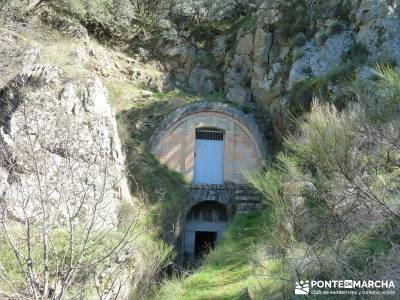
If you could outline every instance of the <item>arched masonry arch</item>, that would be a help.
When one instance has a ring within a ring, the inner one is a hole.
[[[213,102],[197,102],[175,111],[164,120],[159,129],[150,140],[149,149],[161,163],[184,175],[189,185],[190,197],[187,202],[186,217],[181,233],[181,238],[178,248],[189,257],[196,257],[208,243],[211,247],[217,242],[235,214],[245,211],[253,210],[260,206],[258,198],[245,183],[244,172],[261,170],[266,154],[265,141],[253,119],[237,109],[225,104]],[[222,221],[217,218],[217,210],[226,212],[226,220]],[[194,218],[197,210],[200,219]]]
[[[160,128],[150,140],[150,150],[161,163],[165,164],[170,168],[183,174],[188,182],[194,183],[196,171],[196,142],[201,138],[199,130],[220,131],[223,135],[223,147],[222,160],[223,172],[222,181],[218,184],[229,183],[234,183],[239,184],[244,183],[243,171],[252,170],[259,170],[262,166],[266,151],[265,142],[255,122],[248,116],[242,112],[232,107],[225,104],[213,102],[199,102],[185,107],[174,112],[161,124]],[[211,159],[212,158],[205,156],[205,158]],[[205,160],[203,164],[208,163]],[[211,151],[217,149],[212,148]]]

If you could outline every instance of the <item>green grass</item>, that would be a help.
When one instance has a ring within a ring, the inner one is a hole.
[[[352,234],[346,242],[347,254],[347,258],[350,265],[356,270],[362,272],[366,272],[369,268],[373,268],[375,263],[381,258],[387,255],[394,245],[395,244],[400,242],[400,237],[398,234],[394,234],[393,229],[390,224],[384,222],[373,227],[368,230],[365,230]]]
[[[146,145],[154,131],[169,113],[182,106],[198,99],[192,95],[179,91],[172,91],[168,93],[152,93],[151,97],[143,97],[142,92],[149,90],[139,82],[120,75],[117,70],[112,70],[107,78],[101,78],[107,88],[111,104],[116,114],[119,134],[127,157],[128,178],[131,185],[131,191],[141,199],[146,209],[146,215],[155,235],[165,237],[171,226],[176,223],[178,215],[182,209],[187,198],[184,178],[181,175],[160,164],[146,149]],[[43,55],[48,60],[62,69],[65,76],[79,82],[94,74],[94,66],[98,61],[90,56],[83,62],[77,58],[75,52],[78,47],[83,47],[83,42],[66,39],[57,39],[47,43]],[[102,47],[95,42],[90,42],[97,56],[105,55],[111,59],[118,60],[107,47]],[[137,66],[145,76],[155,77],[159,76],[159,72],[149,64],[142,64]],[[151,125],[136,129],[136,124],[145,120],[151,121]],[[125,66],[125,61],[118,61],[119,65]],[[137,206],[138,202],[131,205]],[[62,52],[66,55],[58,55]]]
[[[143,196],[144,204],[149,212],[149,218],[148,222],[154,236],[173,242],[174,227],[184,208],[185,203],[188,196],[184,177],[180,174],[169,169],[164,165],[160,164],[149,151],[147,144],[157,128],[168,115],[177,109],[194,102],[201,100],[205,100],[222,102],[226,99],[217,93],[207,94],[193,94],[184,90],[174,90],[167,92],[154,92],[148,97],[142,97],[142,91],[150,91],[147,87],[130,80],[108,80],[106,84],[112,105],[116,112],[119,135],[121,139],[127,160],[128,178],[131,185],[131,190],[136,194]],[[149,66],[144,66],[142,71],[147,73],[152,72]]]
[[[312,103],[312,99],[314,95],[325,101],[333,104],[339,108],[344,108],[347,104],[348,98],[341,94],[336,95],[333,93],[329,92],[328,85],[333,82],[338,84],[341,83],[348,83],[349,79],[353,77],[355,68],[359,65],[357,61],[348,61],[332,68],[327,74],[320,76],[316,76],[305,79],[295,84],[289,93],[289,107],[290,111],[293,116],[298,116],[309,110]]]
[[[51,247],[48,252],[48,266],[50,274],[50,284],[53,285],[56,279],[57,272],[66,272],[69,267],[70,259],[77,261],[78,256],[82,261],[81,267],[88,265],[91,266],[79,270],[74,280],[65,293],[73,298],[80,286],[82,278],[88,278],[85,287],[85,295],[87,296],[95,294],[95,285],[93,280],[105,266],[110,267],[113,258],[105,258],[101,261],[98,259],[103,257],[107,253],[111,253],[123,238],[126,232],[128,235],[127,240],[132,239],[128,244],[128,248],[134,244],[138,244],[138,233],[136,229],[131,229],[129,232],[117,230],[99,231],[94,234],[89,235],[85,250],[82,247],[85,236],[88,231],[78,224],[75,224],[72,229],[74,233],[71,237],[67,229],[60,226],[59,228],[50,230],[47,232]],[[0,291],[8,293],[13,293],[6,281],[13,283],[13,287],[18,291],[19,289],[23,290],[26,286],[26,274],[28,266],[26,259],[30,251],[32,265],[39,277],[37,281],[41,282],[43,277],[45,265],[43,259],[43,243],[40,237],[42,233],[40,225],[30,225],[30,243],[28,248],[27,236],[22,226],[18,223],[13,224],[10,222],[7,230],[13,241],[13,246],[9,242],[4,230],[0,230],[0,271],[2,276],[0,282]],[[14,251],[13,247],[14,245],[22,257],[22,265],[19,264]],[[132,267],[132,262],[125,262],[118,267],[126,267],[126,271]],[[171,252],[169,248],[161,244],[158,249],[164,246],[163,251],[165,257]],[[74,250],[70,253],[70,238],[73,245]]]
[[[91,75],[95,72],[93,66],[88,62],[80,61],[77,56],[75,52],[78,47],[83,47],[83,42],[78,40],[66,39],[60,36],[55,36],[52,41],[47,41],[44,47],[42,47],[41,52],[42,62],[49,63],[53,64],[62,70],[64,75],[69,78],[77,80],[83,80],[87,77]],[[64,55],[60,55],[61,52]]]
[[[193,274],[181,280],[173,279],[166,281],[161,288],[158,298],[166,300],[173,299],[185,299],[189,300],[204,299],[242,299],[247,288],[258,294],[268,286],[272,287],[273,283],[271,280],[256,278],[252,264],[251,255],[254,245],[264,240],[264,216],[257,213],[238,214],[235,219],[216,248],[207,256],[202,267],[201,267]],[[271,268],[275,268],[279,266],[279,262],[271,260],[267,262]]]
[[[248,279],[251,273],[247,255],[249,248],[255,240],[258,235],[258,216],[254,215],[239,215],[226,233],[223,239],[216,249],[210,253],[203,265],[197,272],[183,280],[182,282],[176,281],[174,291],[180,293],[174,295],[168,290],[171,286],[171,282],[165,286],[167,288],[160,297],[162,299],[233,299],[238,296],[245,287],[249,285]]]

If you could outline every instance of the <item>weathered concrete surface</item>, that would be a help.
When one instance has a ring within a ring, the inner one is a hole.
[[[203,231],[216,232],[217,236],[217,242],[219,241],[235,214],[251,211],[254,211],[260,208],[261,204],[258,195],[246,185],[242,184],[226,184],[220,185],[192,184],[189,185],[190,197],[187,207],[186,214],[190,214],[192,208],[206,202],[212,203],[216,203],[226,211],[227,217],[226,221],[222,219],[216,219],[212,221],[208,220],[195,219],[192,217],[188,218],[184,224],[180,239],[181,241],[181,253],[188,257],[194,257],[195,249],[195,235],[196,231]]]
[[[195,129],[204,127],[217,128],[224,131],[224,182],[244,183],[243,172],[250,170],[259,170],[263,165],[263,160],[266,154],[265,149],[265,141],[253,120],[245,114],[234,108],[224,104],[207,102],[200,102],[188,106],[178,110],[171,114],[161,125],[160,129],[152,138],[148,147],[160,162],[165,164],[172,169],[183,174],[190,183],[193,179],[194,165],[195,133]]]

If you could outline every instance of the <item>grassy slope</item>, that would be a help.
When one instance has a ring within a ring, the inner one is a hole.
[[[277,280],[259,276],[258,269],[254,266],[251,253],[260,240],[265,241],[265,216],[254,214],[238,216],[216,249],[207,257],[203,266],[194,273],[186,278],[167,281],[160,291],[159,299],[244,299],[247,287],[255,299],[282,299],[281,295],[278,290],[281,283]],[[141,90],[146,89],[129,80],[117,80],[106,80],[106,82],[113,105],[116,110],[121,137],[125,144],[132,172],[146,192],[150,193],[158,187],[164,188],[169,198],[160,205],[164,205],[156,213],[162,212],[167,216],[169,211],[175,211],[179,201],[184,195],[182,190],[176,190],[176,186],[182,186],[183,180],[179,175],[162,166],[150,155],[146,152],[144,145],[160,122],[168,113],[186,104],[197,100],[200,97],[180,91],[175,91],[168,93],[154,93],[151,97],[137,101],[132,101],[132,96],[139,97]],[[132,121],[142,118],[150,118],[153,125],[142,132],[132,130]],[[318,84],[331,81],[328,75],[327,78],[315,78],[308,82],[303,82],[305,89],[309,89]],[[368,241],[359,248],[374,252],[376,248],[386,248],[374,240]],[[271,269],[279,268],[279,261],[266,260],[262,262]],[[194,33],[204,34],[204,27],[193,28]],[[361,264],[357,256],[352,265]],[[227,28],[215,28],[216,31],[225,31]],[[247,19],[243,19],[246,24],[251,22]],[[162,219],[157,222],[166,223]],[[74,66],[71,70],[75,70]]]
[[[129,58],[123,58],[125,55],[101,45],[94,40],[86,41],[78,39],[73,39],[60,35],[56,32],[50,32],[47,37],[41,39],[42,60],[46,63],[51,63],[62,69],[64,76],[80,85],[89,76],[98,75],[107,88],[111,103],[116,115],[119,133],[127,160],[128,178],[131,184],[132,193],[139,195],[146,211],[150,216],[149,222],[156,236],[170,239],[172,235],[169,231],[174,225],[187,197],[186,193],[185,182],[182,176],[160,164],[146,149],[146,145],[154,131],[169,113],[185,105],[201,99],[205,100],[224,101],[220,94],[195,95],[187,91],[175,89],[168,92],[155,92],[146,87],[140,79],[133,79],[128,75],[131,68],[139,69],[144,78],[161,78],[162,74],[152,62],[144,63],[134,61]],[[137,124],[143,124],[139,129]],[[143,96],[146,91],[149,95]],[[92,54],[87,53],[91,49]]]
[[[138,103],[157,106],[156,103],[160,98],[158,94],[147,101],[132,101],[133,98],[139,98],[143,89],[138,83],[130,79],[110,64],[107,76],[102,76],[101,72],[96,70],[96,65],[105,61],[117,63],[124,68],[129,67],[124,60],[117,60],[116,53],[112,50],[102,46],[93,40],[87,41],[80,39],[75,39],[64,36],[55,31],[38,26],[28,30],[35,30],[35,35],[30,38],[30,31],[26,30],[16,31],[24,39],[37,42],[40,49],[39,63],[54,65],[61,69],[63,80],[73,81],[77,87],[77,93],[81,96],[83,86],[86,79],[91,76],[99,76],[108,89],[110,101],[117,115],[124,111],[138,109]],[[153,238],[153,232],[148,231],[139,238],[137,244],[141,243],[145,244],[151,261],[149,265],[158,263],[158,257],[167,256],[171,249],[160,240]],[[178,175],[163,168],[158,164],[159,169],[163,172],[151,173],[154,183],[162,187],[171,182],[169,189],[182,192],[184,185],[179,188],[175,186],[182,181]],[[13,257],[9,247],[0,247],[0,256],[11,258],[5,261],[10,264],[4,266],[8,269],[12,269]],[[124,215],[130,222],[137,212],[127,207],[122,207],[123,211],[120,215]],[[129,136],[122,135],[122,141],[127,152],[132,152]],[[123,119],[118,125],[120,133],[124,133],[124,127],[129,125],[124,121],[132,121]],[[40,259],[40,244],[35,250],[35,258]],[[62,249],[64,240],[60,238],[55,246]],[[23,280],[18,273],[11,273],[11,278]],[[132,207],[142,207],[135,197]],[[146,266],[146,262],[142,262],[143,257],[139,256],[134,258],[141,261],[141,265]],[[93,49],[94,55],[89,55],[87,46]],[[128,168],[132,167],[134,163],[128,162]],[[134,145],[141,143],[137,138]],[[8,286],[4,289],[0,284],[0,289],[7,290]],[[147,215],[147,211],[143,211],[142,215]],[[160,263],[166,262],[160,258]],[[3,29],[1,22],[0,29]],[[161,178],[163,182],[159,183]]]
[[[85,48],[84,42],[80,40],[74,40],[55,35],[44,41],[42,49],[43,61],[50,62],[58,66],[63,70],[65,75],[74,81],[78,82],[96,73],[101,77],[108,90],[111,102],[116,114],[119,132],[127,158],[129,173],[133,189],[139,188],[149,195],[150,209],[155,232],[163,229],[159,226],[166,223],[163,216],[167,218],[172,216],[178,211],[185,194],[183,178],[178,174],[169,170],[157,162],[152,155],[147,152],[145,146],[154,130],[169,113],[182,106],[199,100],[224,101],[220,94],[194,95],[189,92],[178,90],[165,93],[154,92],[150,97],[142,97],[142,92],[149,89],[137,82],[120,73],[114,68],[108,69],[108,75],[104,77],[94,66],[107,60],[123,67],[129,68],[125,61],[118,58],[113,51],[102,46],[92,40],[89,45],[94,49],[95,55],[87,60],[76,57],[77,50]],[[204,266],[191,276],[181,282],[177,280],[171,280],[166,283],[166,287],[162,289],[160,297],[164,299],[241,299],[246,289],[257,290],[257,280],[254,276],[250,256],[250,251],[255,243],[263,238],[262,223],[263,218],[258,213],[238,216],[219,245],[206,259]],[[142,119],[150,119],[152,125],[142,130],[135,130],[132,123]],[[158,72],[150,65],[138,64],[134,66],[144,72]],[[165,201],[157,201],[156,189],[164,193]],[[244,19],[244,24],[249,20]]]
[[[246,290],[257,299],[268,297],[268,299],[279,299],[280,296],[275,289],[280,285],[272,278],[268,278],[261,276],[256,272],[257,268],[253,263],[253,250],[256,249],[256,245],[266,239],[265,228],[265,215],[257,213],[245,213],[237,216],[225,234],[222,240],[217,246],[206,258],[202,267],[189,276],[180,280],[176,279],[166,281],[159,292],[158,298],[163,300],[184,299],[190,300],[211,299],[246,299]],[[269,260],[267,264],[271,268],[275,268],[279,266],[279,262]],[[269,295],[261,295],[261,291],[264,291],[269,290]]]

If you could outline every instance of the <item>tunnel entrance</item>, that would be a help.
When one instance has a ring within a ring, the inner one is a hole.
[[[181,237],[181,243],[184,257],[191,259],[192,258],[199,258],[208,252],[210,248],[214,248],[222,236],[228,225],[228,215],[226,206],[216,201],[203,201],[193,206],[188,212]]]
[[[216,243],[217,237],[217,232],[203,231],[196,231],[195,234],[195,258],[199,258],[203,256],[209,252],[209,250],[214,248]]]

